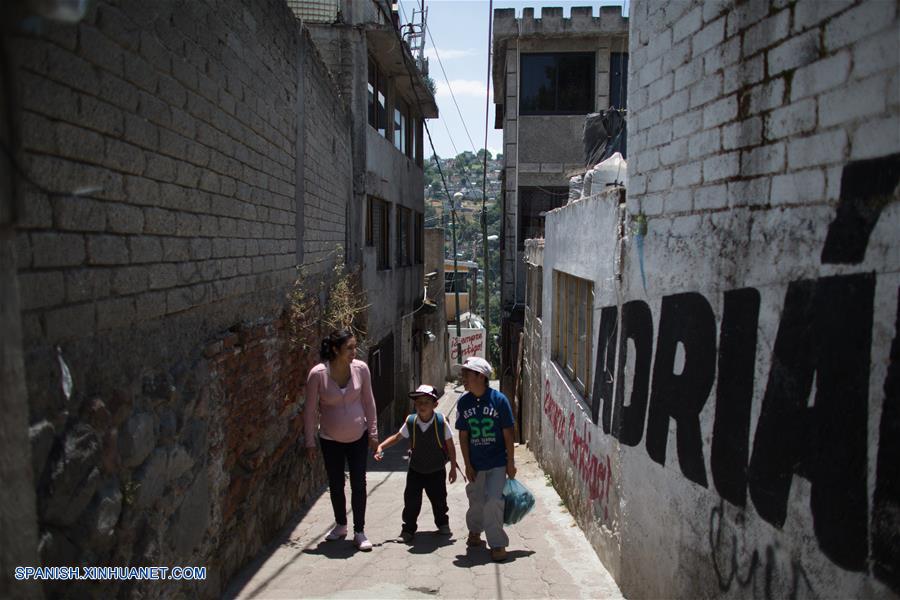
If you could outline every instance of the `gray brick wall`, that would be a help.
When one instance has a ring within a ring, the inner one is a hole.
[[[232,2],[214,6],[201,3],[189,9],[176,2],[98,4],[78,26],[48,25],[46,35],[13,38],[22,117],[20,161],[33,181],[60,194],[49,196],[27,184],[20,185],[24,208],[18,236],[19,270],[25,281],[39,282],[39,291],[26,291],[23,310],[37,328],[26,331],[27,340],[56,341],[201,307],[251,292],[274,291],[291,283],[295,273],[296,96],[299,88],[308,95],[305,221],[307,259],[317,263],[344,239],[344,213],[350,193],[348,113],[318,55],[313,57],[301,89],[297,82],[299,24],[274,0],[249,9]],[[87,318],[74,322],[68,317],[74,310]],[[115,306],[115,318],[100,314]]]
[[[49,586],[47,593],[103,598],[122,595],[216,597],[236,569],[256,553],[321,484],[322,473],[293,451],[302,437],[303,381],[314,356],[291,345],[284,314],[287,287],[295,280],[299,249],[313,272],[326,271],[345,236],[347,207],[351,196],[349,115],[334,81],[283,0],[239,1],[99,0],[77,26],[42,22],[40,33],[21,31],[5,36],[17,96],[18,160],[31,183],[20,177],[15,238],[29,416],[42,562],[73,565],[86,555],[103,564],[204,564],[210,566],[208,581],[163,588],[110,582],[85,583],[77,589]],[[65,361],[74,382],[71,397],[61,394],[59,361]],[[133,484],[141,510],[123,508],[121,491]],[[114,527],[96,518],[96,506],[112,506]],[[189,455],[191,466],[173,470],[166,456]],[[74,460],[68,450],[78,439],[91,448]],[[128,450],[137,443],[148,451],[135,459]],[[140,436],[130,424],[147,423]]]
[[[896,3],[878,0],[851,3],[832,1],[766,2],[755,0],[735,6],[733,2],[640,2],[633,7],[630,70],[629,208],[653,216],[722,210],[728,207],[754,205],[768,207],[835,202],[839,191],[840,165],[852,160],[882,156],[900,151],[898,89],[900,85]],[[744,194],[750,185],[755,194]],[[665,199],[656,195],[665,190]]]

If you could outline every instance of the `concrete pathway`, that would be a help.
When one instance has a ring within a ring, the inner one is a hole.
[[[486,548],[470,549],[465,546],[466,529],[464,518],[467,503],[462,478],[448,487],[451,527],[455,535],[448,537],[435,534],[429,503],[424,497],[418,532],[411,546],[400,542],[402,496],[405,483],[405,443],[390,448],[381,464],[371,459],[368,474],[367,534],[375,547],[371,553],[357,552],[350,541],[324,542],[324,537],[334,523],[327,491],[322,494],[302,517],[284,529],[278,538],[230,582],[224,598],[252,599],[275,598],[567,598],[623,598],[620,591],[595,554],[531,454],[524,445],[516,448],[518,478],[536,496],[536,508],[520,523],[506,528],[510,541],[508,557],[504,563],[493,563]],[[440,402],[439,409],[453,420],[456,401],[463,390],[450,384]]]

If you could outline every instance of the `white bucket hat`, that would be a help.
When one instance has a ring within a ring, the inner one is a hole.
[[[490,379],[493,370],[489,362],[480,357],[468,357],[461,367],[461,368],[473,371],[481,374]]]

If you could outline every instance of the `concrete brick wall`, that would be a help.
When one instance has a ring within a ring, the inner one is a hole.
[[[891,597],[900,592],[896,515],[900,505],[896,460],[898,339],[900,131],[898,12],[896,2],[726,1],[638,2],[630,9],[629,190],[621,208],[599,196],[576,202],[548,214],[544,269],[542,462],[627,597]],[[553,270],[593,281],[593,389],[585,399],[552,356]]]
[[[232,573],[269,540],[290,515],[322,487],[322,469],[301,457],[304,374],[314,357],[293,348],[281,314],[300,259],[313,277],[328,274],[338,244],[346,244],[347,208],[351,196],[349,112],[309,38],[283,2],[96,2],[79,25],[40,23],[39,32],[16,29],[7,37],[16,100],[19,215],[15,234],[34,476],[37,489],[41,560],[46,564],[197,564],[210,568],[207,582],[184,584],[179,593],[214,598]],[[79,595],[141,594],[152,597],[173,595],[177,587],[146,587],[146,581],[79,585]],[[67,371],[73,387],[62,391]]]

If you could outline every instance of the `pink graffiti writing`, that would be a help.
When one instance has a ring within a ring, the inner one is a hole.
[[[604,519],[608,519],[608,501],[612,482],[611,463],[609,457],[593,454],[590,449],[591,435],[586,421],[583,425],[581,434],[577,431],[574,413],[570,413],[567,421],[563,409],[554,399],[550,390],[550,381],[546,380],[543,406],[545,414],[549,420],[557,439],[567,445],[569,458],[581,478],[588,484],[589,500],[602,503]]]

